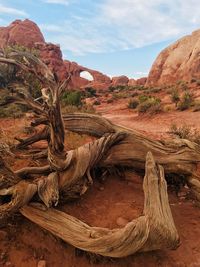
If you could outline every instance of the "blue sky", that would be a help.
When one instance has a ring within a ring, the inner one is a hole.
[[[5,26],[15,19],[23,19],[28,18],[36,22],[43,32],[46,41],[60,44],[62,49],[64,58],[73,61],[90,68],[95,69],[112,76],[124,74],[130,77],[136,78],[146,76],[153,62],[160,51],[178,38],[186,34],[190,34],[194,30],[200,28],[200,4],[199,0],[92,0],[0,0],[0,25]]]

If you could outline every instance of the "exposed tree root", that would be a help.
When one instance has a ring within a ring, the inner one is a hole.
[[[105,228],[95,227],[91,227],[77,219],[60,211],[54,209],[42,210],[39,208],[31,206],[26,206],[20,209],[21,213],[30,220],[56,235],[77,248],[105,256],[114,257],[122,257],[130,255],[138,251],[148,251],[165,248],[174,249],[179,245],[179,239],[172,216],[168,200],[166,180],[165,182],[163,167],[156,165],[151,153],[148,153],[146,163],[146,172],[143,185],[145,197],[144,206],[144,215],[128,223],[124,228],[111,230]]]

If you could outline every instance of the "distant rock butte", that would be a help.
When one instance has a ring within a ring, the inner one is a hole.
[[[23,20],[25,21],[17,20],[13,22],[7,27],[0,27],[0,48],[11,45],[19,45],[24,46],[30,48],[37,48],[40,52],[40,57],[51,70],[55,72],[60,80],[65,79],[68,75],[70,73],[72,77],[71,88],[81,88],[92,87],[98,90],[102,90],[107,89],[111,86],[124,85],[135,85],[139,80],[129,79],[125,76],[113,77],[112,79],[106,75],[98,71],[94,70],[81,66],[75,62],[72,62],[67,60],[63,60],[61,51],[60,46],[50,43],[45,42],[45,40],[37,24],[27,19]],[[87,79],[80,77],[80,73],[84,71],[88,71],[93,77],[93,81],[88,81]]]
[[[151,69],[147,80],[146,85],[150,86],[153,85],[159,85],[175,83],[176,81],[181,80],[189,81],[193,78],[199,78],[200,70],[200,30],[198,30],[189,35],[184,37],[180,39],[174,43],[163,50],[158,56],[153,64]]]
[[[125,85],[125,86],[128,85],[129,79],[127,76],[122,75],[122,76],[113,77],[112,80],[112,86]]]

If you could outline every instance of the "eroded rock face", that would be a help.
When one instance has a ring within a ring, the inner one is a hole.
[[[146,85],[160,85],[174,83],[179,80],[189,81],[193,78],[199,78],[200,70],[200,30],[198,30],[189,35],[184,37],[180,39],[165,49],[159,54],[157,58],[153,64],[150,72],[148,77]]]
[[[112,86],[118,86],[122,85],[127,86],[129,81],[129,78],[127,76],[123,75],[121,76],[113,77],[112,80]]]
[[[34,47],[35,43],[38,42],[44,43],[45,41],[43,36],[38,26],[33,22],[27,19],[23,21],[17,20],[11,23],[9,26],[5,27],[0,27],[0,47],[4,47],[8,45],[13,45],[17,44],[31,48]]]
[[[147,81],[147,77],[143,77],[136,80],[136,85],[145,85]]]
[[[136,84],[136,80],[132,78],[130,80],[129,78],[128,86],[135,86]]]
[[[67,79],[69,72],[72,76],[71,88],[78,88],[93,87],[97,89],[107,89],[111,83],[111,79],[107,76],[97,71],[89,69],[79,65],[75,62],[71,62],[67,60],[63,60],[61,51],[60,46],[50,43],[46,43],[44,38],[38,26],[33,22],[27,19],[23,21],[19,20],[13,21],[9,26],[5,27],[0,27],[0,48],[5,47],[11,45],[19,45],[24,46],[30,48],[35,48],[39,50],[41,58],[50,69],[56,73],[59,80]],[[92,82],[80,77],[80,73],[83,71],[88,71],[92,75],[94,79]]]

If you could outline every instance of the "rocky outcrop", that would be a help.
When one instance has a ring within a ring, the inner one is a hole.
[[[14,45],[18,44],[26,47],[33,48],[36,42],[39,42],[44,43],[45,41],[43,36],[38,26],[33,22],[27,19],[23,21],[17,20],[13,22],[7,27],[0,27],[0,47],[4,47],[8,45]]]
[[[176,81],[181,80],[189,81],[193,78],[199,78],[200,72],[200,30],[198,30],[189,35],[184,37],[174,43],[165,49],[159,54],[152,67],[147,80],[146,85],[159,85],[175,83]]]
[[[97,89],[107,89],[111,83],[111,79],[107,76],[97,71],[81,66],[74,62],[71,62],[67,60],[63,60],[61,51],[60,46],[50,43],[46,43],[44,38],[38,26],[33,22],[27,19],[23,21],[19,20],[14,21],[7,27],[0,27],[0,48],[5,47],[11,45],[17,45],[38,49],[41,58],[50,69],[57,74],[58,79],[61,80],[65,79],[69,73],[72,75],[72,80],[71,87],[78,88],[93,87]],[[94,80],[92,82],[80,77],[80,73],[83,71],[88,71],[92,75]]]
[[[147,81],[147,77],[143,77],[136,80],[136,85],[143,85],[144,86],[145,85]]]
[[[122,85],[127,86],[129,81],[129,78],[126,76],[122,75],[122,76],[113,77],[112,80],[112,86],[118,86]]]
[[[64,80],[70,72],[72,78],[70,86],[72,88],[79,88],[83,89],[87,87],[92,87],[98,90],[107,90],[111,86],[116,86],[123,85],[125,86],[144,85],[146,81],[146,78],[141,78],[137,80],[131,79],[124,75],[111,78],[104,74],[98,71],[87,68],[76,63],[68,60],[63,60],[61,51],[60,46],[50,43],[45,42],[45,40],[38,26],[33,22],[27,19],[23,21],[19,20],[12,22],[9,26],[5,27],[0,27],[0,48],[5,47],[11,45],[17,45],[24,46],[30,48],[34,48],[38,50],[41,58],[48,67],[55,73],[56,73],[59,80]],[[93,77],[93,81],[90,81],[84,78],[80,77],[81,72],[88,71]]]
[[[64,63],[66,67],[68,74],[69,72],[72,76],[72,81],[73,85],[77,85],[79,88],[92,87],[98,90],[106,89],[110,86],[111,82],[111,79],[107,76],[103,74],[100,72],[87,68],[77,64],[76,62],[72,62],[65,60]],[[82,71],[86,71],[88,72],[92,75],[93,79],[93,81],[88,81],[88,80],[81,77],[80,76],[81,72],[84,72]]]
[[[129,78],[128,86],[135,86],[136,84],[136,80],[132,78],[130,80]]]

